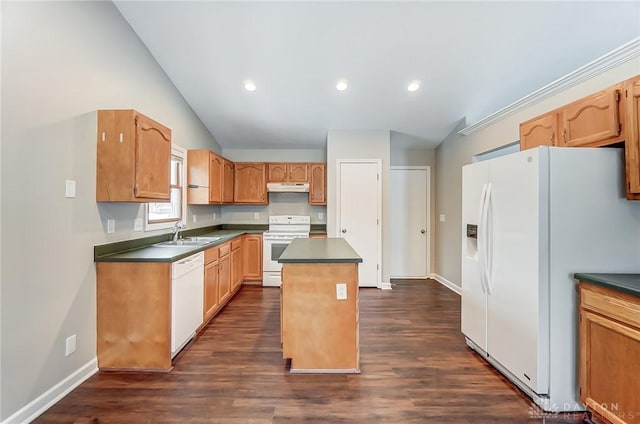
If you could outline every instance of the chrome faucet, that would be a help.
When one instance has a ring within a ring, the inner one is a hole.
[[[172,240],[175,241],[177,241],[181,230],[186,228],[186,224],[182,222],[178,222],[172,227],[173,235]]]

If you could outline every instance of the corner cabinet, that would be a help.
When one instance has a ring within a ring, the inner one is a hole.
[[[222,202],[222,187],[223,165],[224,159],[208,150],[187,150],[187,204],[218,204]]]
[[[589,409],[610,422],[618,424],[633,423],[640,423],[640,382],[638,375],[640,360],[640,298],[632,295],[580,280],[580,355],[579,359],[580,379],[580,399]]]
[[[626,81],[624,85],[624,97],[626,113],[625,146],[625,152],[627,183],[626,191],[628,200],[640,200],[640,76],[639,76]]]
[[[266,163],[261,163],[252,162],[250,163],[234,163],[234,203],[239,204],[268,204],[266,185]]]
[[[326,163],[309,163],[310,174],[309,203],[312,205],[326,205]]]
[[[134,110],[98,110],[97,115],[97,163],[96,186],[96,201],[115,202],[158,202],[170,200],[171,130],[159,123]]]

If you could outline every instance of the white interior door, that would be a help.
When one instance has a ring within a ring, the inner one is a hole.
[[[337,235],[345,239],[362,258],[363,262],[359,264],[359,287],[378,287],[381,281],[380,276],[381,250],[381,184],[379,178],[381,164],[380,160],[360,161],[346,161],[338,160],[337,182],[338,186],[337,201]]]
[[[390,169],[390,223],[391,227],[390,248],[391,253],[390,274],[391,278],[427,278],[429,274],[429,234],[428,221],[429,178],[428,167],[400,167]]]

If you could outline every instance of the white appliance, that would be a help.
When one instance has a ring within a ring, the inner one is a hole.
[[[640,204],[627,201],[624,197],[622,152],[618,149],[602,148],[561,148],[539,147],[463,167],[462,230],[462,330],[469,345],[525,392],[545,411],[566,411],[585,410],[579,399],[577,364],[578,308],[574,272],[640,272]]]
[[[277,262],[280,256],[294,238],[308,238],[310,229],[310,216],[295,216],[279,215],[269,217],[269,230],[263,234],[263,286],[270,286],[279,287],[281,284],[281,271],[282,265]]]
[[[267,183],[267,192],[308,192],[310,187],[309,183]]]
[[[172,285],[171,289],[172,295],[171,326],[171,354],[172,358],[180,351],[195,334],[198,327],[203,323],[204,269],[204,253],[200,252],[172,264]]]

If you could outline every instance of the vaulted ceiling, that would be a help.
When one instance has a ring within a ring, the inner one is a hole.
[[[436,147],[463,116],[471,124],[640,35],[640,1],[577,2],[573,1],[462,2],[402,1],[315,1],[254,2],[238,1],[115,1],[116,6],[217,141],[225,148],[324,148],[328,129],[383,129],[405,133],[427,147]],[[244,88],[244,80],[254,80],[257,89],[251,93]],[[339,79],[347,79],[348,89],[339,92],[335,86]],[[409,82],[420,80],[420,88],[412,93],[407,90]]]

